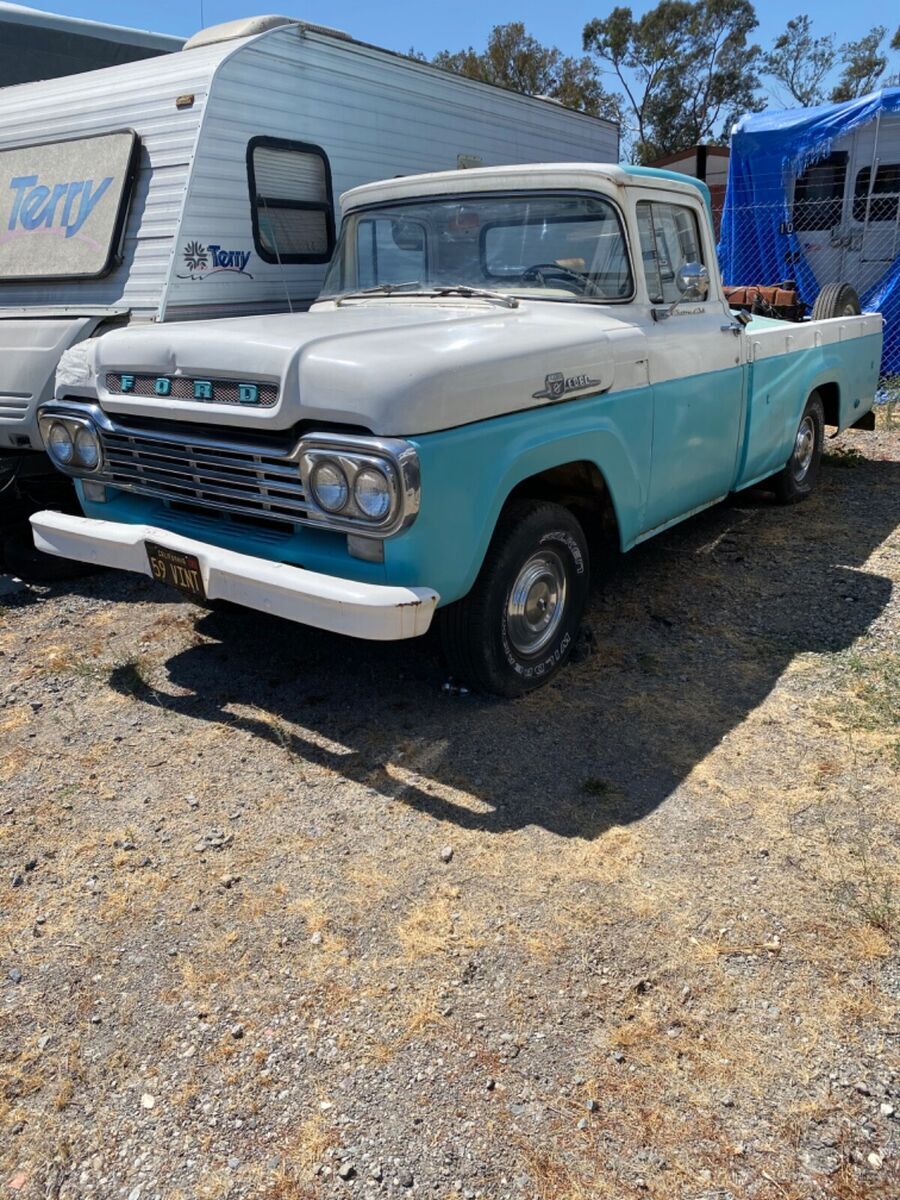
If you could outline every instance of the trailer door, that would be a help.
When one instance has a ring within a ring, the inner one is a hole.
[[[807,166],[795,179],[791,216],[793,228],[801,244],[804,255],[820,287],[846,277],[845,258],[850,242],[846,227],[846,184],[850,154],[847,149],[839,149]]]

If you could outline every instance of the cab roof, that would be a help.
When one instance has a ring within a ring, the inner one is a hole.
[[[421,196],[464,194],[501,189],[524,190],[536,188],[593,189],[602,181],[617,187],[657,188],[661,185],[667,189],[696,198],[698,193],[709,208],[709,192],[705,183],[691,176],[664,169],[603,163],[535,163],[447,171],[400,177],[359,186],[344,193],[340,198],[343,212],[362,206],[412,199]]]

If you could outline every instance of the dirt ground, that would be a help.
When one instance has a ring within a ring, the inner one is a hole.
[[[373,647],[241,613],[206,613],[140,577],[108,574],[31,589],[0,576],[0,1118],[0,1196],[34,1200],[296,1200],[377,1195],[498,1200],[887,1200],[900,1190],[898,969],[900,826],[900,435],[894,427],[830,442],[817,495],[798,508],[778,508],[762,493],[721,505],[602,568],[590,609],[596,652],[543,691],[514,704],[446,692],[435,641]]]

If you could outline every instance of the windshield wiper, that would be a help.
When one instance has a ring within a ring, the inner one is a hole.
[[[494,299],[503,303],[510,308],[516,308],[520,305],[518,299],[508,294],[488,289],[462,284],[454,284],[452,285],[436,285],[427,293],[439,296],[452,295],[459,295],[465,297],[470,297]]]
[[[419,280],[396,283],[385,283],[357,291],[342,294],[335,299],[338,306],[345,300],[383,295],[389,296],[398,291],[406,291],[411,288],[420,288],[424,285]]]
[[[518,299],[505,293],[463,284],[439,285],[423,285],[421,281],[411,281],[397,284],[387,283],[363,290],[343,294],[336,299],[336,303],[339,307],[345,300],[390,296],[401,290],[405,296],[428,297],[438,297],[454,295],[465,297],[485,298],[495,300],[510,308],[516,308],[520,305]],[[422,289],[417,291],[409,289]]]

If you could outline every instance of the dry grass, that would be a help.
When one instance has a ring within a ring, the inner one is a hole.
[[[267,664],[202,632],[208,619],[183,605],[103,605],[17,659],[17,682],[58,676],[68,697],[60,708],[11,704],[0,710],[0,785],[16,799],[15,820],[0,823],[2,948],[28,967],[0,1038],[0,1168],[47,1160],[66,1131],[86,1140],[83,1103],[153,1153],[169,1112],[199,1168],[189,1187],[168,1187],[172,1200],[224,1199],[234,1187],[262,1200],[317,1200],[329,1187],[314,1173],[333,1148],[374,1129],[397,1157],[449,1141],[488,1149],[465,1177],[492,1200],[518,1172],[541,1200],[815,1200],[815,1186],[798,1158],[814,1126],[877,1120],[877,1100],[827,1086],[830,1070],[862,1075],[863,1050],[888,1063],[896,1021],[886,975],[898,943],[898,654],[884,633],[833,653],[785,641],[776,622],[786,602],[774,567],[797,545],[797,520],[748,503],[746,511],[711,517],[703,538],[668,539],[619,581],[593,663],[575,669],[568,685],[509,706],[433,697],[418,675],[393,683],[373,658],[383,721],[363,722],[341,697],[295,701]],[[888,1170],[867,1174],[858,1139],[842,1145],[828,1200],[889,1196]],[[847,515],[830,498],[871,467],[828,473],[829,504],[798,509],[805,547],[819,545]],[[170,1089],[150,1117],[108,1100],[131,1081],[157,1079]],[[897,576],[895,549],[874,545],[861,575]],[[192,847],[212,825],[235,832],[227,849],[200,856]],[[278,1132],[272,1145],[230,1127],[239,1112]],[[758,561],[745,566],[723,539],[738,532]],[[346,1128],[317,1107],[327,1095],[353,1116]],[[19,888],[10,879],[33,852],[41,867]],[[216,1128],[199,1112],[210,1095],[222,1103]],[[730,588],[757,624],[731,619]],[[363,689],[369,660],[356,648],[354,666]],[[47,606],[23,614],[38,636]],[[221,1170],[233,1138],[239,1172]],[[67,713],[97,726],[89,740]]]

